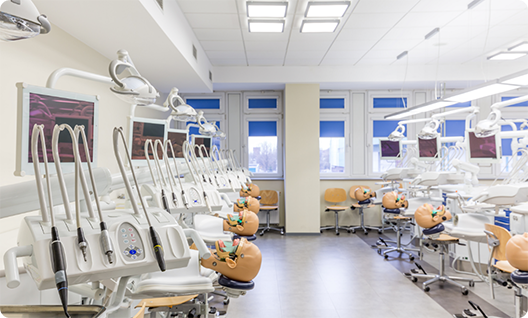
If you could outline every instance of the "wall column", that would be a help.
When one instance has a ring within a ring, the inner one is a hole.
[[[319,233],[320,223],[320,202],[321,198],[320,189],[319,164],[319,101],[320,91],[319,84],[286,84],[285,89],[284,129],[285,133],[285,162],[284,167],[285,209],[286,233]]]

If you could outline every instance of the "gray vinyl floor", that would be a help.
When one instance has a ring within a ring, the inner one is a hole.
[[[262,267],[259,274],[255,279],[255,289],[236,299],[231,299],[226,316],[230,318],[289,317],[372,317],[395,318],[421,317],[428,318],[448,318],[468,307],[467,300],[485,303],[491,310],[491,314],[501,317],[513,316],[513,291],[502,287],[496,287],[497,298],[493,301],[489,296],[489,286],[484,283],[476,283],[476,287],[470,288],[469,296],[463,296],[458,288],[438,284],[432,285],[430,293],[425,293],[421,288],[421,282],[413,283],[401,273],[415,266],[405,256],[399,258],[397,253],[386,261],[369,246],[378,238],[376,231],[365,237],[363,233],[349,234],[344,231],[337,237],[331,230],[319,235],[288,235],[282,236],[276,233],[267,233],[255,241],[263,255]],[[424,261],[418,261],[430,270],[438,266],[437,255],[425,255]],[[390,237],[395,234],[385,233]]]

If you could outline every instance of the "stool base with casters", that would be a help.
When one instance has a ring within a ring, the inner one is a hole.
[[[377,230],[380,235],[382,233],[382,229],[381,229],[377,227],[369,226],[365,226],[364,223],[364,210],[363,212],[364,207],[368,204],[370,204],[370,200],[369,199],[366,203],[358,202],[360,204],[356,204],[352,205],[351,209],[359,209],[360,221],[360,226],[350,227],[346,230],[349,232],[355,233],[357,229],[361,229],[363,230],[365,235],[368,235],[368,230],[372,229],[373,230]]]
[[[273,211],[277,211],[278,209],[278,207],[277,207],[273,209],[266,209],[266,207],[261,206],[261,207],[260,211],[266,213],[266,226],[264,227],[259,227],[258,231],[259,230],[262,230],[259,235],[262,236],[263,236],[264,233],[270,231],[270,230],[279,231],[281,235],[284,235],[284,228],[279,228],[271,227],[270,224],[270,212]]]
[[[414,256],[411,251],[419,252],[419,249],[409,248],[404,247],[401,243],[401,238],[402,234],[401,232],[406,223],[410,222],[411,218],[398,215],[393,218],[396,222],[396,237],[397,235],[396,241],[382,241],[385,242],[391,242],[396,243],[396,246],[390,246],[386,245],[384,246],[377,243],[376,247],[379,254],[384,256],[385,260],[389,257],[389,253],[395,252],[403,253],[408,255],[410,260],[414,260]]]
[[[338,212],[344,211],[344,209],[332,209],[332,207],[330,207],[326,209],[325,212],[333,211],[335,214],[335,226],[331,226],[321,227],[320,230],[320,234],[324,230],[336,229],[335,230],[336,235],[339,235],[339,229],[345,230],[349,233],[350,233],[350,229],[348,227],[340,226],[339,227],[339,223]]]
[[[447,245],[450,244],[458,243],[458,239],[448,235],[442,234],[436,239],[434,239],[434,243],[440,247],[439,258],[439,273],[435,275],[427,274],[421,274],[412,272],[407,274],[413,282],[416,282],[418,278],[424,278],[429,279],[422,284],[423,290],[427,293],[430,289],[429,285],[438,282],[446,282],[456,286],[460,287],[463,295],[468,295],[468,290],[466,286],[459,283],[456,281],[465,281],[469,283],[469,287],[473,287],[474,283],[473,279],[469,278],[465,278],[459,277],[449,276],[445,274],[445,255],[447,251]]]

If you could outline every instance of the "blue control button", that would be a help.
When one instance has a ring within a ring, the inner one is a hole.
[[[124,233],[127,231],[125,229],[121,229],[121,232]]]
[[[128,252],[132,255],[135,255],[136,254],[136,250],[133,249]]]
[[[122,241],[124,242],[123,243],[127,244],[130,242],[126,239]]]

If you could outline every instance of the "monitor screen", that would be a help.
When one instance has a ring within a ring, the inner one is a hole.
[[[202,154],[204,157],[208,155],[210,151],[211,145],[211,137],[198,136],[194,135],[193,136],[193,141],[194,145],[204,145],[207,151],[207,154],[202,151]],[[200,156],[199,150],[195,148],[195,152],[196,156]]]
[[[96,96],[88,95],[29,85],[24,83],[17,83],[18,93],[18,116],[17,139],[17,164],[15,175],[33,174],[33,162],[31,148],[32,131],[35,124],[44,125],[44,136],[46,145],[48,162],[54,162],[51,142],[55,125],[68,124],[73,128],[77,125],[84,125],[86,134],[90,160],[96,167],[97,143],[97,127],[98,101]],[[74,171],[74,159],[70,133],[65,130],[60,133],[58,141],[58,149],[62,164],[62,169],[65,173]],[[79,149],[82,162],[87,162],[83,145]],[[42,164],[44,158],[42,153],[39,149],[39,160]],[[55,173],[54,165],[49,165],[50,173]],[[83,143],[82,138],[79,143]]]
[[[418,142],[419,158],[430,160],[437,159],[439,159],[438,148],[438,139],[437,137],[430,139],[423,139],[419,137],[418,138]]]
[[[145,160],[145,148],[144,150],[146,140],[151,139],[153,144],[152,143],[153,148],[155,140],[160,140],[163,144],[165,133],[166,125],[164,121],[160,121],[159,123],[148,120],[136,118],[137,119],[133,119],[132,126],[132,133],[131,152],[132,160]],[[159,159],[163,159],[163,149],[160,147],[158,147],[158,155]],[[152,151],[152,148],[149,148],[149,158],[154,159]]]
[[[400,159],[400,141],[393,141],[386,139],[380,139],[380,148],[381,156],[380,154],[381,159],[388,160]]]
[[[499,150],[497,146],[497,141],[496,136],[492,136],[481,138],[477,137],[474,132],[468,132],[469,152],[470,160],[473,159],[473,161],[481,159],[488,160],[496,160],[500,159],[500,154]]]
[[[174,150],[175,158],[184,158],[183,151],[183,144],[187,139],[187,131],[185,130],[177,131],[179,130],[169,130],[168,132],[167,139],[170,140]],[[169,158],[171,158],[172,154],[169,149],[168,154]]]

